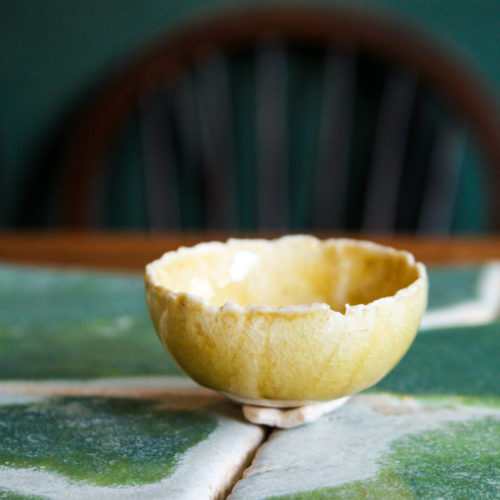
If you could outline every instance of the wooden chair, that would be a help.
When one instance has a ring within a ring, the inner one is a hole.
[[[499,194],[500,140],[498,116],[486,93],[470,74],[427,42],[402,28],[358,15],[323,9],[291,7],[242,10],[192,24],[140,54],[104,86],[80,121],[65,158],[62,210],[66,227],[79,228],[93,226],[92,214],[103,210],[93,205],[99,180],[110,167],[110,155],[125,124],[134,116],[139,129],[148,228],[157,229],[321,229],[340,230],[444,232],[450,231],[463,153],[468,133],[480,143]]]

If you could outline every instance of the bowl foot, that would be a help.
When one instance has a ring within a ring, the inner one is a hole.
[[[324,402],[313,403],[293,408],[282,409],[256,406],[247,405],[243,405],[243,413],[246,419],[255,424],[266,425],[285,429],[294,427],[313,422],[322,416],[339,408],[351,397],[349,396],[348,396]]]

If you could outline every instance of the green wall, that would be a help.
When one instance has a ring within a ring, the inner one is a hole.
[[[109,74],[118,63],[153,38],[169,32],[186,20],[228,7],[234,8],[256,2],[244,1],[202,0],[197,2],[189,0],[81,0],[3,0],[0,5],[0,227],[12,227],[18,220],[27,180],[31,178],[42,157],[50,160],[52,139],[61,135],[65,117],[100,79]],[[393,18],[428,33],[444,47],[454,53],[479,74],[498,99],[500,88],[500,60],[498,53],[500,43],[500,2],[495,0],[332,0],[323,3],[373,11],[387,18]],[[480,231],[487,228],[480,186],[483,181],[472,149],[468,170],[464,172],[457,230]],[[30,188],[36,192],[36,184]]]

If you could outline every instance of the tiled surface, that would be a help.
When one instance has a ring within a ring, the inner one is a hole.
[[[344,498],[408,499],[419,498],[498,498],[500,494],[500,406],[465,406],[433,400],[378,395],[355,397],[339,411],[323,418],[315,424],[284,431],[275,431],[260,449],[254,462],[234,488],[231,500],[274,498],[301,499]]]
[[[216,498],[228,492],[264,437],[265,429],[245,422],[239,409],[217,394],[199,387],[184,376],[161,345],[151,325],[146,308],[141,277],[1,267],[0,272],[0,459],[0,498],[106,499],[147,498],[191,499]]]
[[[384,391],[401,394],[422,395],[458,395],[462,397],[489,397],[500,398],[500,322],[496,322],[483,326],[440,329],[419,334],[408,353],[392,372],[376,385],[371,391]]]
[[[474,300],[478,298],[478,285],[485,267],[470,266],[466,267],[459,267],[449,268],[445,267],[433,268],[429,270],[429,309],[434,309],[449,306],[469,300]]]
[[[167,392],[154,398],[90,396],[45,396],[20,394],[22,387],[18,386],[18,393],[3,393],[0,397],[0,498],[19,494],[21,498],[35,495],[43,498],[66,499],[107,499],[146,498],[193,499],[214,498],[227,492],[264,437],[264,430],[242,420],[240,411],[218,396],[199,389],[189,392],[183,388],[177,392],[174,386]]]
[[[0,266],[0,498],[216,498],[229,490],[265,436],[264,428],[243,422],[241,410],[227,403],[222,397],[187,380],[161,346],[146,314],[141,276],[55,271]],[[430,271],[431,291],[427,323],[401,364],[373,389],[350,400],[343,408],[311,425],[272,433],[235,487],[231,498],[475,498],[500,498],[500,340],[498,267],[455,268]]]
[[[182,375],[180,369],[167,355],[155,333],[150,321],[144,300],[144,285],[140,276],[110,275],[99,273],[56,271],[0,266],[0,379],[80,378],[170,374]]]

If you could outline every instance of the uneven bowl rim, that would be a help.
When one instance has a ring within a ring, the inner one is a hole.
[[[320,311],[328,311],[333,315],[348,316],[364,309],[375,307],[389,301],[396,300],[401,300],[416,293],[422,286],[426,286],[428,282],[426,268],[421,262],[417,262],[410,252],[379,244],[371,241],[351,238],[333,238],[321,239],[311,235],[301,234],[294,234],[271,239],[259,238],[230,238],[224,242],[216,241],[202,242],[190,247],[182,246],[175,250],[166,252],[159,258],[146,265],[144,277],[146,282],[150,284],[155,292],[176,300],[181,296],[194,303],[212,312],[258,313],[305,314]],[[332,242],[336,244],[347,244],[404,256],[408,265],[417,267],[418,278],[409,285],[400,289],[393,295],[379,298],[365,304],[352,305],[346,304],[345,312],[335,311],[328,303],[319,303],[296,305],[286,305],[275,307],[257,304],[251,304],[243,306],[235,302],[229,301],[220,306],[215,306],[199,295],[181,291],[176,292],[162,285],[158,282],[154,273],[154,269],[180,255],[194,253],[208,247],[219,248],[247,242],[266,244],[289,239],[311,239],[320,244]]]

